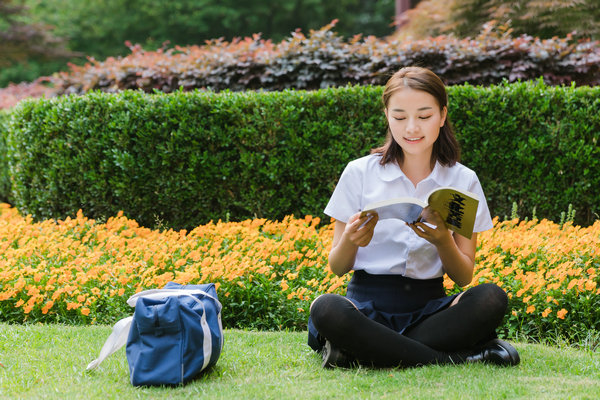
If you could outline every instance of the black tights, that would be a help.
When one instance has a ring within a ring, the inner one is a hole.
[[[507,307],[507,297],[504,291],[494,284],[482,284],[465,291],[455,305],[436,313],[400,334],[389,328],[366,317],[345,297],[333,294],[326,294],[317,298],[311,307],[311,318],[320,335],[330,341],[332,345],[344,351],[361,362],[379,367],[412,366],[431,364],[462,363],[478,344],[495,337],[495,330],[501,322]]]

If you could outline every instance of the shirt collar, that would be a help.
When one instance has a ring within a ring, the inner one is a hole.
[[[401,169],[398,164],[394,162],[395,163],[388,163],[381,166],[379,170],[379,174],[380,178],[384,181],[390,182],[397,179],[409,180]],[[432,171],[428,177],[424,179],[424,181],[431,180],[437,184],[441,186],[444,180],[443,178],[445,171],[443,167],[437,160]]]

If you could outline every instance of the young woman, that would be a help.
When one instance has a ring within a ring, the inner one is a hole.
[[[492,284],[477,285],[457,295],[446,296],[443,287],[443,274],[447,275],[460,286],[467,286],[472,280],[477,239],[477,233],[492,228],[492,222],[483,191],[475,173],[459,163],[460,151],[447,116],[447,95],[444,84],[438,76],[424,68],[410,67],[399,70],[386,84],[383,95],[384,110],[388,123],[386,143],[367,156],[350,162],[344,171],[324,212],[336,220],[332,248],[329,255],[329,266],[339,276],[354,271],[345,297],[333,294],[320,295],[311,305],[309,325],[309,344],[314,350],[323,352],[323,367],[348,366],[358,363],[378,367],[405,367],[430,364],[445,364],[483,361],[503,365],[516,365],[520,361],[518,353],[510,344],[497,338],[495,330],[502,320],[507,309],[507,296],[503,290]],[[423,213],[429,223],[417,222],[409,224],[395,219],[378,220],[378,216],[361,216],[360,212],[366,204],[391,198],[409,196],[423,199],[433,188],[451,186],[477,194],[480,199],[472,239],[450,232],[438,213],[426,208]]]

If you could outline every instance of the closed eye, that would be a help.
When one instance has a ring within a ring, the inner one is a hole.
[[[404,117],[394,117],[395,120],[400,121],[406,120],[406,118]],[[426,120],[430,118],[431,118],[431,114],[430,116],[423,116],[418,118],[422,120]]]

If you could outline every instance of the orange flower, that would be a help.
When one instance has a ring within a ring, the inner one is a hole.
[[[534,312],[535,310],[535,306],[533,305],[531,305],[527,307],[526,312],[528,314],[530,314]]]
[[[282,289],[282,291],[286,291],[289,287],[289,286],[286,281],[287,280],[283,279],[280,284]]]
[[[557,312],[557,317],[560,319],[565,319],[565,317],[568,312],[567,310],[563,308]]]
[[[187,260],[183,258],[178,260],[177,260],[174,265],[178,268],[184,265],[185,265]]]
[[[547,308],[542,312],[541,316],[545,318],[546,317],[550,314],[552,310],[550,309],[552,308]]]
[[[54,303],[54,302],[50,300],[50,301],[47,302],[42,309],[42,313],[45,314],[47,314],[49,310],[53,307]]]

